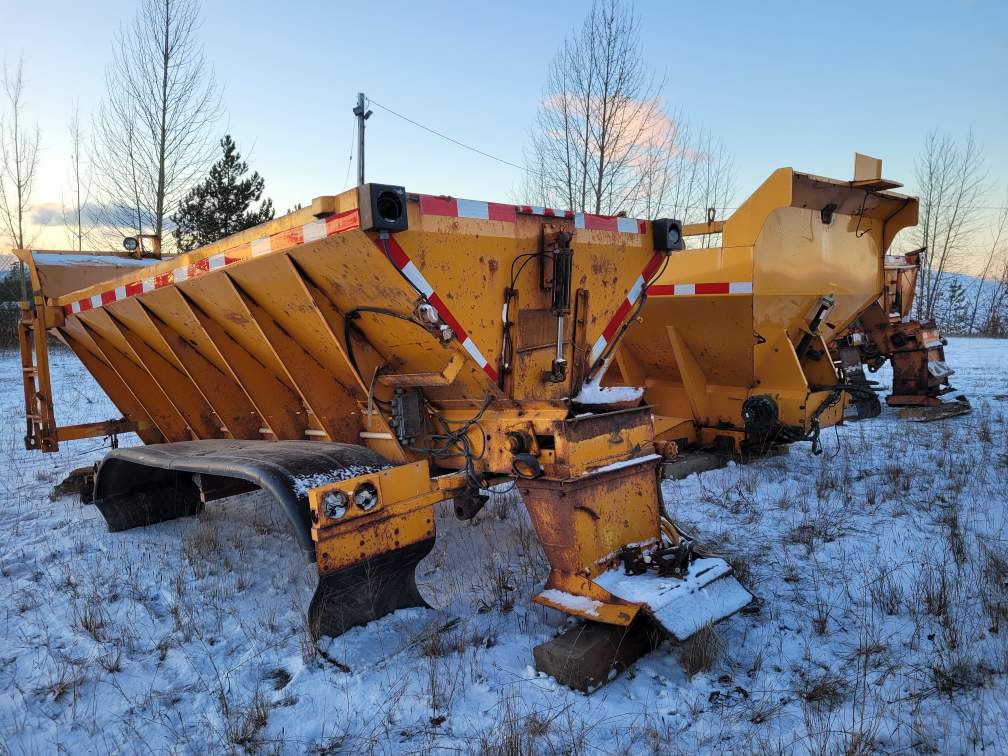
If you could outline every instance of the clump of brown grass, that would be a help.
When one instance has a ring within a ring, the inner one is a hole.
[[[691,677],[701,672],[710,671],[720,656],[722,643],[716,633],[713,625],[709,623],[701,627],[695,634],[679,645],[677,652],[677,656],[686,674]]]

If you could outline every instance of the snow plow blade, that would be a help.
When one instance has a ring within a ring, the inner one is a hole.
[[[626,575],[622,568],[613,568],[596,578],[595,582],[614,595],[627,601],[642,605],[644,609],[663,629],[681,643],[705,626],[713,624],[734,614],[754,600],[752,594],[741,585],[733,575],[730,565],[722,559],[714,557],[700,557],[691,563],[684,578],[662,577],[656,574]]]

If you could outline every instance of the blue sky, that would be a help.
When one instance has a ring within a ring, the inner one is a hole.
[[[725,141],[737,167],[737,196],[744,197],[774,168],[784,165],[839,178],[850,177],[855,150],[883,158],[887,176],[912,186],[913,161],[927,130],[936,128],[961,137],[971,128],[986,151],[989,173],[997,185],[989,204],[1002,205],[1008,175],[1008,3],[979,0],[972,2],[638,2],[643,50],[649,65],[667,76],[666,102]],[[563,37],[584,13],[585,3],[340,2],[330,3],[205,1],[201,34],[218,82],[223,84],[227,116],[219,131],[232,133],[280,209],[343,189],[353,131],[352,105],[358,91],[410,117],[499,156],[519,162],[548,65]],[[85,115],[99,103],[115,27],[133,16],[132,0],[47,1],[0,0],[0,57],[12,63],[23,53],[29,83],[28,112],[42,126],[43,163],[36,201],[58,204],[66,173],[67,121],[75,98]],[[401,183],[414,190],[505,201],[512,199],[519,172],[446,143],[375,108],[368,130],[368,179]]]

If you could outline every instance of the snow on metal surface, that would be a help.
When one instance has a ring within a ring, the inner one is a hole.
[[[556,589],[549,589],[541,592],[539,596],[555,605],[572,611],[590,615],[597,616],[597,609],[601,606],[601,602],[582,596],[572,594]]]
[[[711,557],[694,560],[685,579],[664,578],[650,572],[639,575],[626,575],[622,568],[613,568],[596,578],[596,582],[611,593],[625,600],[644,604],[663,627],[680,641],[689,637],[705,625],[715,623],[737,612],[752,600],[752,596],[731,574],[731,568],[723,559]]]
[[[609,472],[631,466],[642,464],[646,462],[651,462],[659,459],[661,455],[655,454],[651,454],[643,456],[616,462],[600,467],[591,469],[586,475],[593,475],[606,472]]]
[[[943,378],[951,376],[955,372],[944,361],[934,360],[929,360],[927,366],[928,371],[934,378]]]
[[[352,466],[338,468],[326,473],[316,473],[309,475],[295,477],[293,481],[293,490],[300,497],[306,497],[310,489],[380,471],[392,465],[385,465],[377,466],[371,465],[350,465]]]
[[[608,368],[608,361],[598,371],[593,379],[585,382],[579,392],[572,400],[577,403],[584,405],[599,405],[637,401],[642,398],[644,389],[640,387],[614,386],[610,387],[602,387],[600,383]]]

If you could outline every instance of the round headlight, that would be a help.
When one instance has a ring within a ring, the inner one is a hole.
[[[358,487],[354,493],[354,500],[358,507],[365,511],[369,511],[377,505],[379,500],[378,492],[375,486],[371,483],[364,483]]]
[[[326,517],[333,519],[339,519],[345,515],[349,507],[349,497],[345,492],[339,491],[332,491],[323,495],[322,500],[323,507]]]

